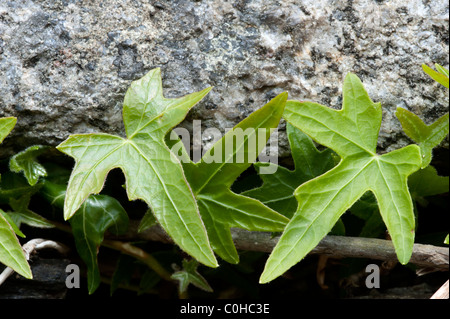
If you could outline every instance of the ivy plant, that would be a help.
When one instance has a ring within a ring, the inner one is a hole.
[[[189,159],[182,162],[189,183],[197,200],[202,218],[205,224],[213,249],[221,258],[231,263],[239,263],[239,258],[231,236],[230,228],[241,228],[253,231],[282,231],[287,223],[288,219],[255,199],[235,193],[229,189],[237,178],[254,162],[265,146],[270,136],[271,130],[277,127],[282,116],[288,93],[282,93],[258,110],[251,114],[223,136],[201,159],[197,164],[190,161],[181,141],[177,142],[172,149],[176,150],[181,148],[182,156]]]
[[[422,161],[421,168],[425,168],[430,164],[432,157],[432,149],[438,145],[449,133],[449,113],[447,113],[431,124],[427,125],[415,114],[403,108],[397,108],[396,115],[400,122],[406,135],[419,145],[421,152]]]
[[[37,194],[47,199],[51,206],[63,211],[64,219],[68,220],[78,253],[87,265],[88,289],[91,294],[99,287],[100,279],[97,256],[100,245],[116,248],[129,244],[104,240],[105,233],[120,234],[128,230],[129,216],[117,199],[101,193],[110,170],[120,168],[124,174],[128,200],[142,199],[149,209],[140,221],[139,232],[159,223],[179,247],[195,259],[184,261],[172,274],[152,256],[130,244],[120,259],[112,280],[111,291],[131,279],[130,269],[147,266],[138,291],[150,291],[161,279],[177,282],[180,297],[186,296],[189,284],[211,293],[212,288],[198,270],[199,263],[212,267],[218,267],[215,253],[226,262],[237,264],[240,259],[231,234],[231,228],[241,228],[251,231],[283,232],[266,263],[260,282],[265,283],[275,279],[307,255],[339,222],[346,210],[366,221],[359,236],[376,237],[387,227],[399,260],[403,265],[409,261],[417,227],[415,202],[426,206],[426,197],[448,191],[448,177],[439,176],[435,168],[431,166],[432,150],[449,134],[448,113],[429,125],[407,110],[399,108],[396,113],[406,135],[416,143],[385,154],[377,154],[376,149],[382,117],[381,104],[371,100],[361,81],[355,74],[349,73],[344,80],[342,110],[337,110],[312,102],[287,101],[287,93],[280,94],[238,124],[210,148],[197,163],[192,162],[183,144],[172,129],[184,119],[189,110],[206,96],[210,88],[175,99],[164,98],[160,70],[154,69],[132,84],[125,95],[123,111],[126,138],[102,133],[72,135],[57,148],[75,160],[73,171],[48,170],[35,159],[48,150],[48,146],[35,145],[13,156],[9,162],[9,172],[3,173],[0,183],[0,204],[10,206],[10,211],[0,211],[0,261],[28,279],[33,276],[17,237],[26,235],[20,229],[21,223],[36,227],[59,227],[57,222],[53,222],[29,209],[31,198]],[[282,117],[287,121],[286,129],[294,165],[293,171],[271,163],[255,162]],[[273,175],[261,174],[262,186],[238,194],[231,189],[235,182],[252,164],[259,170],[272,165]],[[423,69],[431,77],[448,88],[448,70],[437,64],[435,71],[424,65]],[[0,123],[0,143],[16,124],[16,118],[1,118]],[[133,263],[130,256],[137,258],[141,263]],[[326,147],[320,152],[316,143]]]
[[[132,83],[125,96],[123,111],[123,117],[127,138],[102,133],[73,135],[56,148],[77,160],[70,178],[65,199],[64,214],[66,219],[72,217],[89,195],[99,193],[103,186],[108,172],[114,168],[122,169],[126,178],[126,190],[130,200],[142,199],[150,206],[159,223],[179,246],[202,263],[211,267],[217,267],[217,261],[211,248],[205,228],[200,216],[195,198],[185,177],[181,164],[164,142],[164,138],[168,131],[183,120],[189,110],[209,92],[210,88],[176,99],[166,99],[163,95],[160,68],[151,71],[142,78]]]
[[[198,263],[196,260],[183,260],[182,264],[183,268],[182,270],[178,270],[172,274],[172,279],[179,281],[179,295],[183,296],[187,293],[187,289],[190,283],[191,284],[203,290],[208,292],[212,292],[213,290],[205,278],[197,271]]]
[[[266,263],[260,282],[265,283],[278,277],[304,257],[311,251],[332,228],[343,213],[368,191],[374,192],[384,222],[391,236],[399,260],[403,265],[408,262],[412,253],[415,231],[415,224],[413,206],[407,183],[408,176],[418,170],[422,164],[420,149],[417,145],[410,145],[383,155],[376,154],[377,140],[382,118],[381,104],[372,102],[359,78],[350,72],[344,80],[343,93],[343,106],[341,110],[335,110],[316,103],[308,102],[288,101],[283,116],[286,120],[303,131],[320,144],[333,149],[342,159],[336,167],[324,174],[301,185],[294,193],[299,204],[296,212],[288,224]]]
[[[425,168],[430,164],[432,157],[432,149],[438,145],[449,133],[449,114],[448,112],[433,123],[429,125],[425,124],[417,115],[403,108],[398,108],[396,114],[406,135],[420,146],[422,157],[422,163],[421,168]],[[439,72],[437,72],[424,64],[422,67],[429,76],[448,89],[449,87],[449,71],[436,63],[436,67]]]
[[[46,151],[50,147],[41,145],[34,145],[15,155],[11,157],[9,164],[11,171],[17,173],[22,172],[31,186],[34,186],[38,182],[39,178],[47,176],[47,173],[45,169],[35,158]]]

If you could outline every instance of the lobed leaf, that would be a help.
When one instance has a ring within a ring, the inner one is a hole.
[[[48,149],[48,146],[36,145],[30,147],[19,153],[11,157],[9,164],[10,170],[16,173],[23,172],[29,184],[33,186],[38,182],[39,178],[47,176],[47,173],[44,167],[36,160],[37,155],[38,156]]]
[[[424,197],[447,193],[449,190],[449,176],[439,176],[435,168],[430,165],[422,169],[421,169],[410,175],[408,179],[408,187],[413,201],[417,202],[423,205],[427,203]],[[368,192],[350,208],[352,214],[366,221],[361,232],[358,236],[362,237],[378,237],[384,234],[386,229],[379,212],[377,201],[372,192]]]
[[[186,261],[188,260],[183,260],[182,265],[183,263],[183,270],[177,271],[172,274],[171,278],[179,282],[179,294],[181,295],[186,292],[190,283],[196,287],[208,292],[213,292],[213,290],[209,284],[203,276],[197,271],[198,263],[194,260]]]
[[[288,101],[283,116],[286,120],[313,138],[316,142],[332,149],[341,157],[341,162],[330,171],[301,185],[294,193],[299,204],[296,212],[288,224],[268,260],[260,279],[261,283],[269,282],[279,276],[307,255],[333,227],[343,213],[368,191],[372,191],[377,199],[380,212],[390,234],[399,260],[403,265],[409,261],[414,241],[415,225],[413,206],[407,183],[408,176],[420,168],[421,161],[419,146],[411,145],[383,155],[375,154],[382,113],[380,104],[372,102],[358,77],[350,72],[345,79],[343,89],[343,108],[337,111],[315,103],[308,102]]]
[[[212,248],[221,258],[231,263],[238,263],[239,257],[231,236],[230,228],[236,227],[254,231],[281,231],[285,226],[288,219],[255,199],[234,193],[229,189],[234,182],[256,159],[265,146],[270,136],[271,130],[278,127],[287,97],[287,93],[282,93],[238,124],[218,141],[201,159],[197,164],[190,161],[183,164],[184,170],[198,203],[201,215],[207,229]],[[183,144],[179,141],[173,145],[183,149]]]
[[[76,212],[89,195],[99,193],[103,187],[107,173],[114,168],[121,168],[126,178],[126,190],[130,200],[142,199],[150,206],[160,224],[180,247],[199,261],[210,267],[217,267],[217,262],[211,249],[205,228],[201,219],[195,199],[184,175],[181,163],[171,152],[164,142],[164,137],[168,131],[184,119],[188,111],[208,93],[211,88],[176,99],[167,99],[163,97],[160,69],[154,69],[142,78],[132,83],[125,96],[123,111],[123,117],[127,138],[106,134],[72,135],[64,142],[58,146],[59,150],[73,157],[76,162],[69,181],[63,214],[67,220]]]

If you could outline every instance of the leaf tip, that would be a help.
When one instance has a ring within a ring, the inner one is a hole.
[[[260,277],[259,282],[259,284],[266,284],[273,280],[275,278],[273,278],[265,273],[267,272],[265,270]]]
[[[200,91],[199,92],[200,96],[201,94],[201,99],[209,93],[209,92],[215,87],[212,86],[208,87]]]
[[[71,209],[69,209],[65,207],[64,210],[64,220],[67,221],[75,214],[75,213],[76,212]]]
[[[26,279],[31,279],[29,280],[33,279],[33,275],[31,270],[29,266],[27,270],[26,268],[26,272],[23,273],[25,274],[23,274]]]
[[[209,259],[209,264],[204,264],[207,266],[212,268],[216,268],[219,267],[218,261],[217,260],[214,256],[213,254],[212,259]]]
[[[289,92],[285,91],[279,94],[272,100],[277,101],[278,101],[282,103],[286,103],[288,98],[288,93]]]
[[[284,91],[278,95],[281,96],[283,98],[287,100],[288,96],[288,91]]]

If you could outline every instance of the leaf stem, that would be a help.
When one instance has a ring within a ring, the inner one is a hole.
[[[104,240],[101,246],[103,246],[117,250],[123,253],[136,258],[144,263],[157,273],[160,277],[168,281],[174,281],[171,278],[171,274],[151,255],[140,248],[132,245],[130,243],[113,240]]]

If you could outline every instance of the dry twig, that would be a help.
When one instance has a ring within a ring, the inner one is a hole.
[[[353,257],[380,260],[396,261],[397,258],[394,247],[391,241],[379,239],[341,236],[326,236],[310,253],[330,256],[337,258]],[[409,262],[421,267],[444,271],[449,269],[449,252],[448,248],[421,244],[414,244],[413,253]],[[278,241],[279,237],[272,237],[272,233],[262,232],[252,232],[240,229],[232,229],[232,237],[237,249],[243,250],[267,252],[270,253],[273,249]],[[162,228],[157,225],[150,228],[140,233],[137,232],[138,222],[132,221],[130,226],[130,231],[119,238],[126,240],[133,240],[140,239],[164,242],[165,243],[173,243],[171,239]]]
[[[29,260],[32,253],[37,250],[49,248],[57,250],[60,254],[65,254],[68,252],[68,248],[64,245],[53,241],[39,238],[37,238],[29,241],[22,246],[22,248],[25,254],[26,260]],[[2,285],[5,280],[15,272],[10,267],[6,267],[0,275],[0,285]]]

